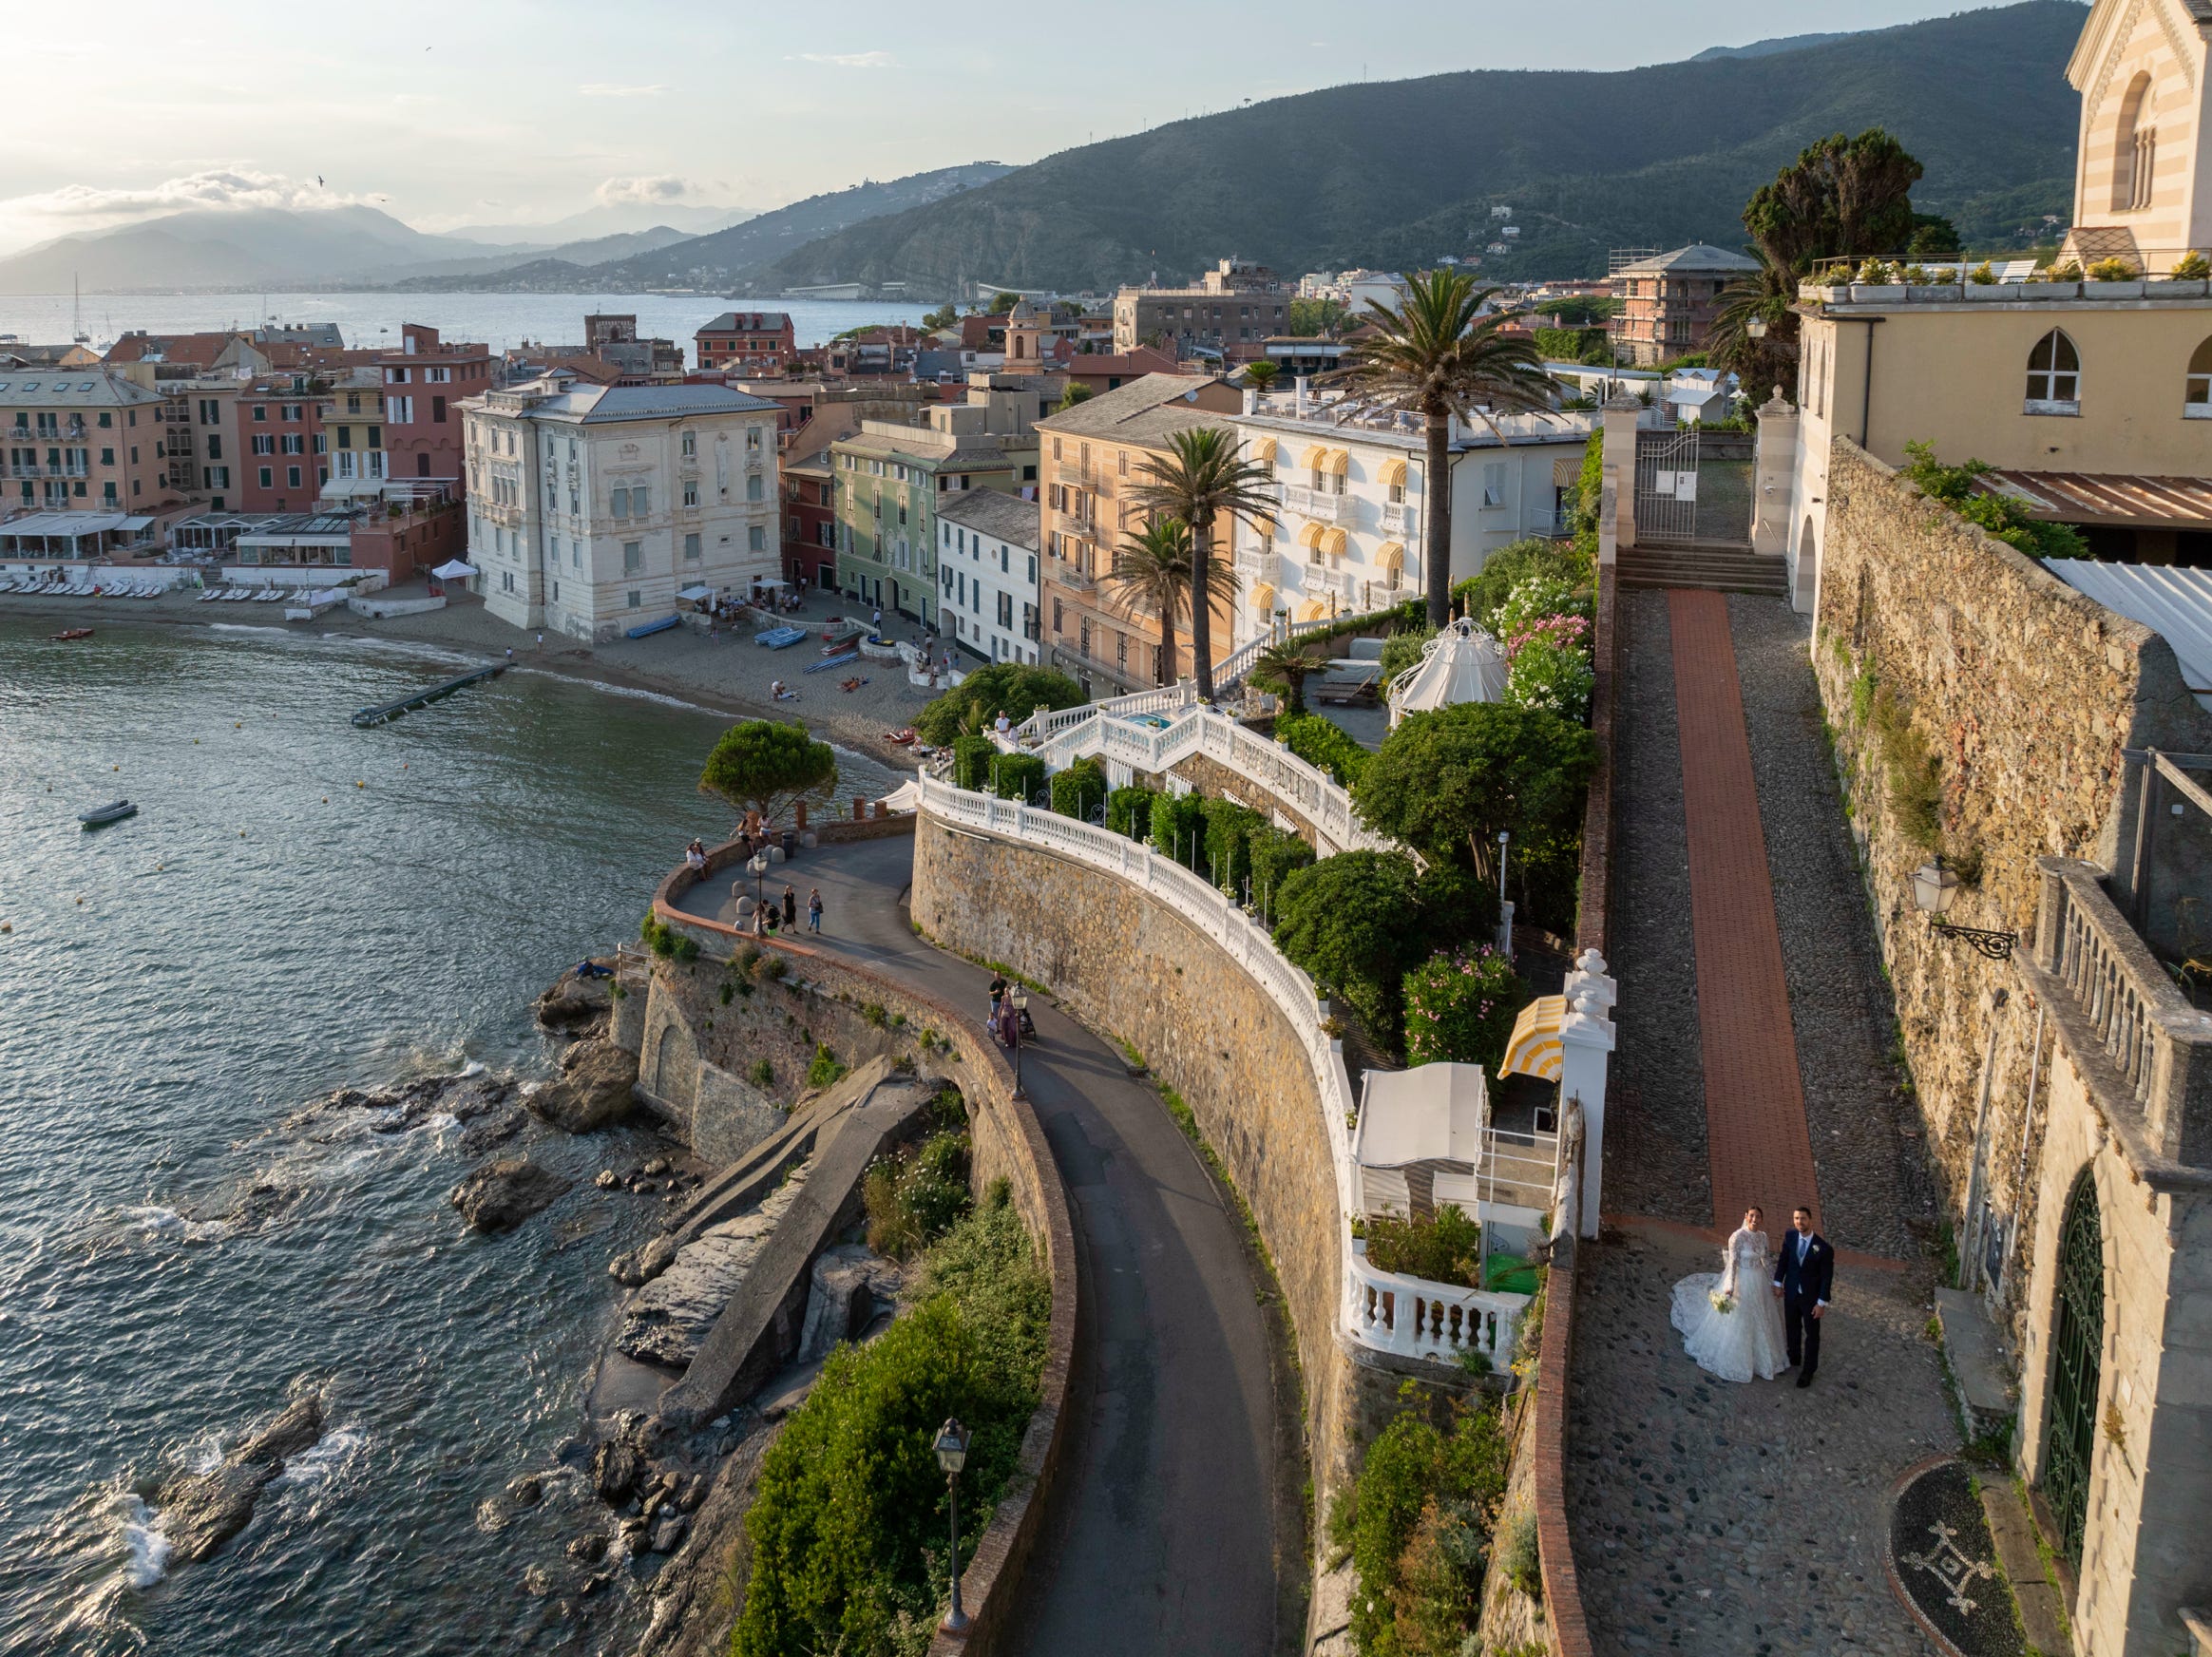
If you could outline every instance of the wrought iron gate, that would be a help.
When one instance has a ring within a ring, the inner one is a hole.
[[[2104,1270],[2099,1207],[2090,1172],[2083,1171],[2069,1199],[2060,1242],[2059,1269],[2044,1489],[2068,1560],[2078,1563],[2082,1550],[2096,1424],[2104,1318]]]
[[[1699,429],[1694,424],[1677,431],[1641,434],[1637,445],[1634,513],[1638,543],[1688,543],[1695,536],[1697,512]]]

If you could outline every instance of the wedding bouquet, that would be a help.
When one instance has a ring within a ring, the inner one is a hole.
[[[1708,1295],[1709,1304],[1718,1314],[1725,1316],[1731,1315],[1737,1305],[1733,1295],[1720,1289],[1716,1289]]]

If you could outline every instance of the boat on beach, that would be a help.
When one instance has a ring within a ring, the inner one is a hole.
[[[88,829],[98,828],[134,816],[138,813],[138,808],[125,798],[80,813],[79,818],[82,827]]]

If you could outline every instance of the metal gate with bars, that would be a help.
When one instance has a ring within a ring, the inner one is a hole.
[[[1694,424],[1671,431],[1650,431],[1638,434],[1634,508],[1637,543],[1649,546],[1714,546],[1749,547],[1752,511],[1753,441],[1742,432],[1708,431]]]
[[[2068,1560],[2078,1564],[2082,1551],[2096,1425],[2104,1321],[2104,1267],[2099,1207],[2091,1174],[2086,1170],[2078,1178],[2067,1209],[2060,1244],[2058,1297],[2043,1488]]]
[[[1674,432],[1640,433],[1636,448],[1634,516],[1638,544],[1690,542],[1695,536],[1700,430],[1692,425]]]

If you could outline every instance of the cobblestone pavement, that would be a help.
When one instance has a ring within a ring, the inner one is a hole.
[[[1616,893],[1609,965],[1622,986],[1605,1144],[1602,1208],[1611,1212],[1653,1216],[1703,1227],[1711,1221],[1703,1067],[1690,923],[1690,898],[1670,638],[1665,593],[1630,590],[1619,594],[1623,666],[1619,712]]]
[[[1836,1657],[1842,1652],[1920,1657],[1933,1648],[1888,1587],[1882,1569],[1891,1487],[1913,1463],[1957,1446],[1934,1346],[1923,1336],[1931,1289],[1924,1272],[1840,1264],[1817,1381],[1802,1391],[1786,1380],[1738,1385],[1711,1379],[1690,1363],[1669,1322],[1669,1288],[1682,1275],[1718,1267],[1718,1248],[1669,1227],[1630,1226],[1585,1251],[1578,1268],[1573,1393],[1569,1424],[1568,1503],[1583,1597],[1599,1657],[1678,1651],[1707,1657]]]
[[[1920,1157],[1920,1140],[1899,1135],[1901,1096],[1891,1054],[1895,1023],[1854,848],[1823,733],[1816,685],[1807,660],[1810,622],[1773,600],[1737,595],[1727,601],[1779,925],[1806,1113],[1821,1200],[1821,1230],[1839,1247],[1901,1260],[1919,1253],[1914,1228],[1933,1225],[1936,1198]]]

